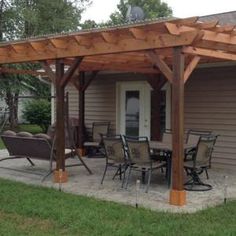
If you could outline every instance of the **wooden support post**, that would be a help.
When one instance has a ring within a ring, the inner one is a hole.
[[[83,89],[85,85],[85,72],[80,72],[79,77],[79,135],[78,140],[79,138],[79,151],[81,156],[85,155],[85,151],[83,146],[85,133],[84,134],[85,130],[85,90]]]
[[[166,82],[166,80],[162,74],[159,74],[155,75],[151,75],[149,79],[148,80],[149,83],[153,89],[151,92],[151,140],[155,140],[160,141],[161,139],[161,115],[160,111],[161,105],[161,89]]]
[[[67,173],[65,170],[65,123],[64,116],[65,118],[64,111],[64,86],[61,86],[61,80],[63,76],[64,72],[64,64],[62,60],[57,58],[56,63],[56,73],[55,77],[56,95],[56,169],[54,173],[54,182],[67,182],[68,176],[67,178]]]
[[[183,167],[184,155],[184,54],[182,54],[182,47],[175,47],[173,50],[173,70],[172,93],[172,133],[173,131],[172,140],[173,149],[172,156],[172,185],[170,193],[170,204],[174,205],[181,206],[186,204],[186,192],[184,191],[183,184],[184,171]]]

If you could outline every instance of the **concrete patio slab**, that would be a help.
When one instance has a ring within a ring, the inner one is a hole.
[[[227,199],[236,199],[236,172],[231,170],[216,169],[212,168],[209,172],[210,178],[208,181],[203,173],[202,178],[203,181],[212,185],[213,189],[211,191],[203,192],[187,192],[187,205],[182,207],[172,206],[168,204],[169,192],[165,175],[160,170],[153,172],[151,184],[149,192],[145,194],[145,186],[141,184],[138,194],[138,206],[148,208],[154,210],[173,212],[186,212],[191,213],[222,203],[224,200],[224,195],[225,181],[224,176],[227,176]],[[108,171],[102,186],[100,183],[105,164],[105,159],[101,158],[84,158],[84,159],[93,172],[93,175],[89,175],[84,167],[74,167],[68,168],[69,182],[62,185],[62,190],[65,192],[69,192],[75,194],[94,197],[100,199],[108,201],[112,201],[135,206],[136,202],[136,180],[141,178],[140,173],[135,173],[133,174],[127,190],[121,188],[121,182],[118,178],[111,180],[115,170],[111,167]],[[18,159],[0,162],[0,177],[21,182],[28,184],[50,187],[58,189],[59,185],[52,182],[52,176],[48,177],[44,182],[41,182],[43,173],[44,174],[48,171],[49,162],[45,161],[34,160],[36,166],[32,167],[26,159]],[[7,150],[0,150],[0,158],[8,156]],[[72,164],[77,162],[77,159],[70,159],[68,164]]]

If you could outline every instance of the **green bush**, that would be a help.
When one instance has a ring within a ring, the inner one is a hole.
[[[26,120],[32,124],[34,124],[38,125],[42,128],[43,132],[46,132],[49,125],[51,121],[51,107],[50,102],[44,99],[41,99],[37,100],[33,100],[29,102],[26,103],[23,110],[23,115]]]

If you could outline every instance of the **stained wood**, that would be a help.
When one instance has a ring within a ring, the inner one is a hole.
[[[41,61],[41,65],[42,67],[45,71],[47,75],[53,83],[55,83],[56,77],[56,76],[54,72],[51,68],[49,63],[46,61]]]
[[[177,47],[173,49],[173,71],[172,94],[172,133],[173,131],[172,138],[173,151],[172,154],[172,189],[180,191],[183,190],[183,174],[184,168],[183,170],[184,150],[184,93],[184,56],[181,51],[182,51],[182,47]]]
[[[235,61],[236,59],[236,54],[231,53],[227,53],[219,51],[207,49],[200,48],[194,47],[192,47],[188,46],[190,47],[185,47],[183,50],[183,52],[187,54],[203,56],[211,58],[218,58],[226,60],[230,60]]]
[[[63,76],[64,72],[64,64],[62,60],[58,59],[56,61],[56,78],[55,82],[56,90],[56,166],[57,170],[58,170],[62,169],[64,172],[65,168],[65,128],[64,99],[64,87],[59,84],[61,84],[61,80]]]
[[[147,56],[155,66],[157,66],[160,70],[166,77],[171,83],[173,78],[173,73],[169,67],[161,57],[154,52],[153,51],[149,51],[148,53],[147,51]]]
[[[197,35],[197,32],[184,32],[177,36],[176,35],[164,34],[159,35],[155,32],[147,32],[147,40],[142,40],[134,38],[130,33],[125,35],[125,37],[121,38],[120,43],[115,44],[106,42],[104,40],[100,40],[101,38],[101,33],[94,32],[90,35],[91,34],[75,35],[71,35],[60,37],[58,36],[53,39],[63,40],[66,45],[66,48],[55,47],[55,44],[50,43],[50,38],[46,39],[38,39],[37,42],[41,44],[40,47],[43,47],[43,51],[37,52],[27,45],[31,42],[29,40],[16,43],[13,45],[19,45],[25,47],[26,54],[19,53],[15,51],[10,51],[7,47],[12,44],[6,45],[2,45],[0,48],[0,64],[44,60],[59,58],[86,56],[108,54],[117,53],[121,53],[133,51],[139,51],[151,49],[156,49],[166,47],[171,47],[181,45],[187,45],[191,44]],[[93,46],[93,42],[96,42],[96,47]]]
[[[196,67],[199,61],[200,61],[200,57],[198,56],[194,56],[188,65],[184,72],[184,82],[186,82],[193,71]]]
[[[93,71],[91,75],[86,83],[84,82],[83,86],[81,87],[81,91],[85,92],[88,87],[95,78],[97,76],[98,72],[99,71]]]
[[[30,70],[17,69],[6,67],[0,67],[0,73],[13,74],[22,74],[36,76],[43,76],[48,75],[44,72],[42,72]]]
[[[81,63],[83,59],[83,57],[79,57],[77,58],[76,58],[72,65],[70,67],[63,76],[63,78],[62,78],[60,83],[61,83],[60,85],[64,87],[66,86],[66,85],[73,76],[73,75],[78,68]]]
[[[79,148],[83,148],[83,144],[85,140],[85,90],[83,90],[83,89],[85,85],[85,73],[83,72],[81,72],[78,79],[79,79],[79,113]]]

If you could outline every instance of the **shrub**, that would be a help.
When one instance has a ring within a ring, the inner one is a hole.
[[[23,112],[23,115],[26,120],[32,124],[34,124],[38,125],[42,128],[43,132],[46,132],[49,125],[51,121],[51,107],[50,102],[44,99],[40,99],[38,100],[33,100],[25,104]]]

